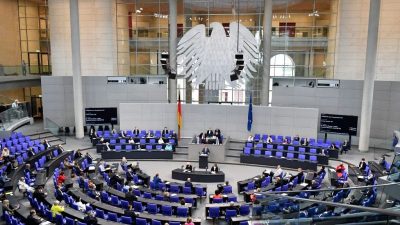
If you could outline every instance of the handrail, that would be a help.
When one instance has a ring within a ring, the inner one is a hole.
[[[279,198],[283,198],[295,201],[304,202],[317,203],[335,207],[340,207],[347,208],[364,211],[374,213],[382,214],[390,216],[399,217],[400,217],[400,211],[396,211],[388,209],[384,209],[369,207],[360,206],[334,202],[324,201],[312,199],[308,199],[296,197],[286,196],[282,196],[277,197],[275,193],[265,193],[265,195]]]

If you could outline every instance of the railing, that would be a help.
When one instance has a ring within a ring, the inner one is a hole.
[[[60,126],[55,122],[48,118],[45,118],[45,130],[47,130],[53,134],[53,135],[57,137],[62,141],[65,143],[66,143],[66,136],[64,130],[63,132],[63,127]]]
[[[374,222],[372,224],[379,224],[383,221],[387,224],[391,224],[400,218],[400,206],[393,201],[389,200],[385,194],[385,189],[399,183],[388,184],[367,186],[363,186],[348,188],[333,188],[314,190],[284,191],[280,192],[260,192],[256,194],[257,200],[253,205],[253,209],[250,220],[251,224],[325,224],[345,224],[349,223],[360,224],[369,224],[366,222]],[[374,196],[374,200],[370,201],[370,196]],[[308,198],[304,198],[305,195],[312,196]],[[341,192],[345,193],[342,197]]]
[[[0,113],[0,129],[3,130],[7,130],[16,123],[20,120],[24,118],[28,117],[28,112],[25,104],[21,104],[17,106],[19,107],[13,107],[4,111]]]
[[[51,69],[52,71],[51,65],[44,65],[38,66],[40,65],[35,65],[27,66],[29,65],[23,66],[5,66],[0,64],[0,77],[3,76],[16,76],[35,75],[46,75],[51,74]]]

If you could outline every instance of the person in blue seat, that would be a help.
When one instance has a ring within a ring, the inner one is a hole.
[[[168,142],[165,147],[165,150],[168,151],[172,151],[173,149],[173,148],[172,144]]]
[[[168,131],[167,127],[163,127],[165,128],[162,130],[162,135],[163,137],[170,132]]]
[[[153,181],[155,185],[155,187],[159,188],[158,187],[160,182],[161,183],[162,182],[161,178],[160,178],[158,173],[155,173],[157,174],[153,177]]]
[[[349,151],[350,149],[351,144],[347,141],[349,140],[345,140],[342,145],[340,153],[343,154],[343,152],[347,153],[348,149]]]
[[[187,180],[184,184],[185,187],[188,187],[193,188],[193,185],[191,181],[191,178],[187,178]]]
[[[385,157],[386,156],[382,155],[378,163],[378,164],[384,168],[385,168],[387,163],[385,159]]]
[[[367,165],[365,161],[365,157],[364,159],[363,157],[359,164],[359,168],[362,172],[363,171],[365,170]]]

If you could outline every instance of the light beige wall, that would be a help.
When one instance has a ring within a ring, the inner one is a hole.
[[[80,27],[81,65],[81,71],[83,76],[108,76],[117,75],[117,46],[116,39],[115,0],[79,0]],[[53,68],[53,75],[58,76],[68,76],[72,75],[71,37],[69,1],[61,0],[49,0],[49,11],[51,35],[52,58]]]
[[[0,13],[1,17],[0,22],[0,64],[4,66],[15,66],[16,64],[18,67],[21,63],[20,59],[21,55],[20,44],[19,30],[18,15],[18,1],[14,0],[0,0]]]
[[[335,79],[350,79],[360,80],[364,79],[368,24],[369,6],[370,0],[340,0],[337,43],[336,54]],[[400,19],[399,15],[400,7],[400,1],[396,0],[382,0],[381,7],[377,58],[376,71],[376,80],[393,81],[400,81]]]

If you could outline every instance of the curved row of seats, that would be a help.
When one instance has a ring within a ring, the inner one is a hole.
[[[273,143],[275,143],[282,144],[285,138],[289,143],[291,143],[294,145],[300,145],[300,142],[305,140],[305,138],[300,138],[300,141],[292,141],[295,138],[291,136],[276,135],[260,134],[255,134],[253,140],[255,142],[267,142],[269,136],[271,138]],[[333,142],[337,147],[339,147],[343,144],[339,141],[332,141],[328,139],[327,140],[321,139],[309,138],[309,146],[325,147],[329,147]]]
[[[158,139],[159,137],[168,138],[173,137],[174,133],[174,130],[169,130],[169,132],[163,135],[161,130],[151,130],[145,131],[147,130],[141,130],[139,134],[137,135],[131,130],[127,130],[123,132],[125,132],[125,136],[128,137],[133,137],[133,138],[137,137],[141,138],[145,138],[149,135],[148,134],[153,137]],[[109,131],[100,131],[100,130],[96,132],[96,133],[98,137],[111,138],[109,137],[117,138],[121,137],[121,134],[119,133],[113,133]],[[122,131],[123,130],[119,131],[122,132]]]

